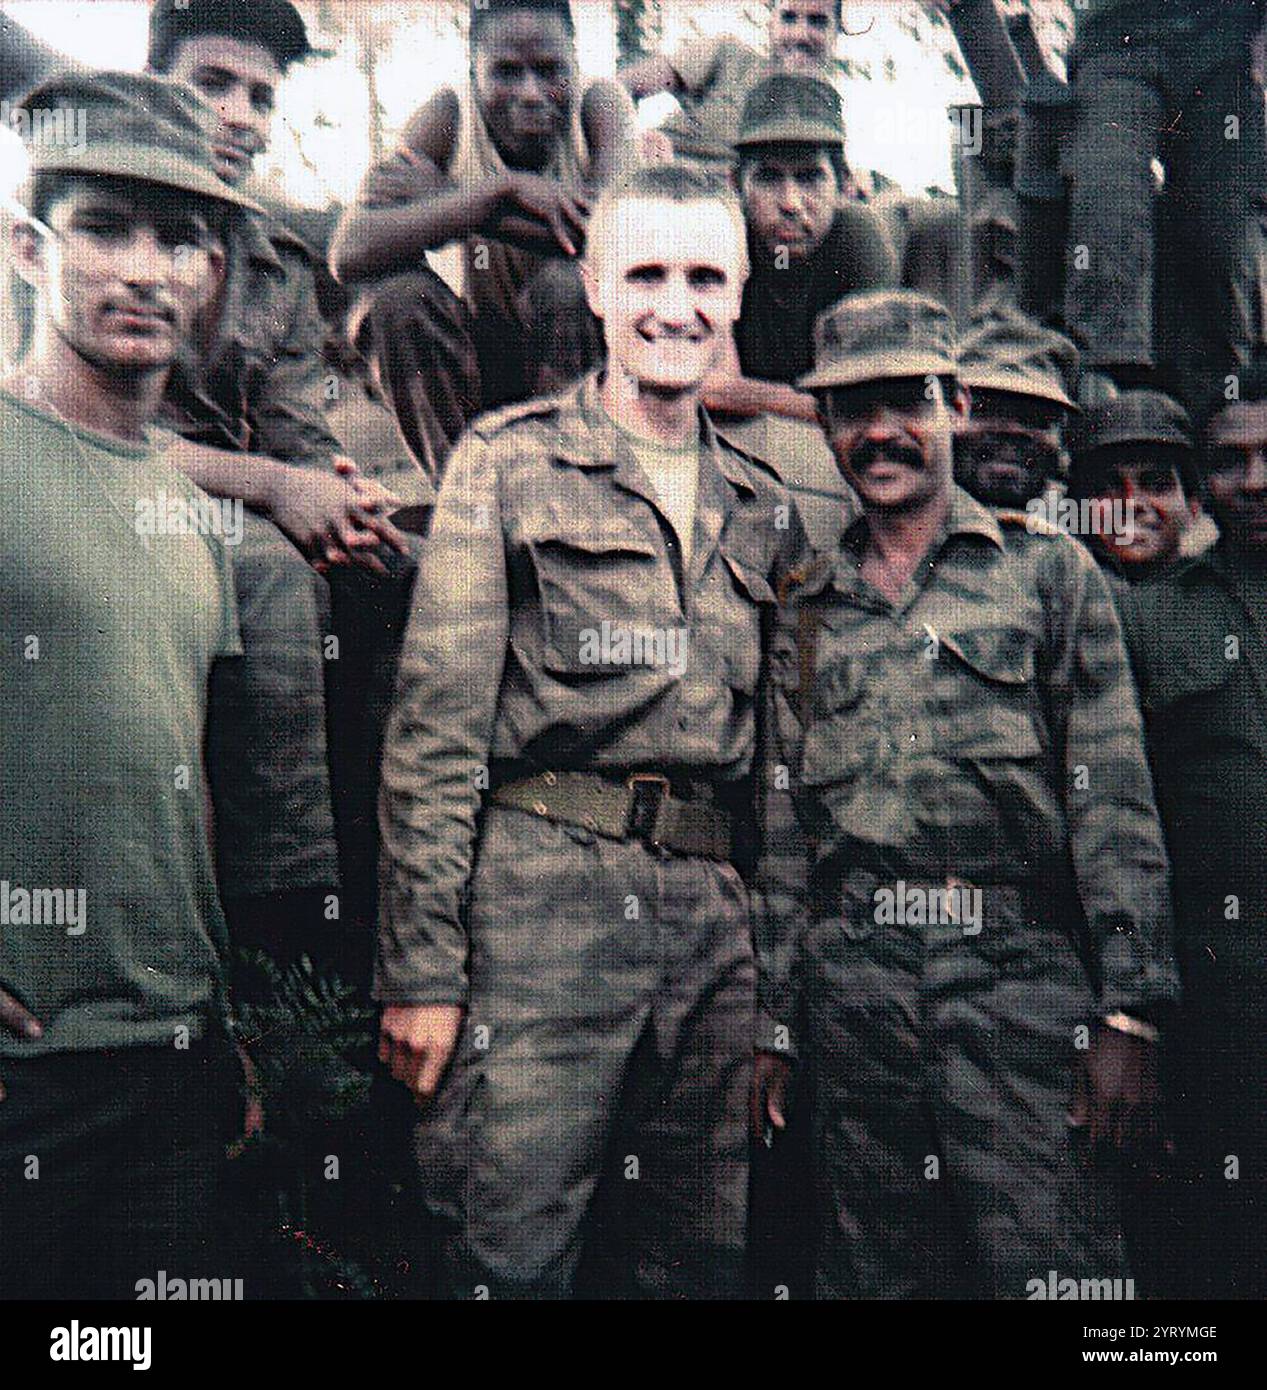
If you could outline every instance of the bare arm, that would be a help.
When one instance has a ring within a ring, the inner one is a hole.
[[[381,573],[385,568],[376,553],[383,543],[405,553],[409,543],[386,516],[401,505],[401,500],[377,483],[350,473],[332,473],[285,463],[261,456],[220,450],[174,437],[165,453],[169,462],[209,495],[239,499],[248,508],[270,518],[319,569],[332,564],[354,563]]]
[[[711,412],[746,417],[767,413],[791,419],[817,423],[817,412],[814,397],[783,383],[765,381],[744,376],[732,334],[728,340],[725,355],[713,373],[705,380],[702,395],[703,405]]]
[[[631,165],[636,134],[636,113],[630,95],[620,83],[609,80],[596,80],[586,89],[581,108],[581,124],[588,155],[588,166],[585,180],[587,188],[596,190],[604,186],[623,168]]]
[[[656,54],[628,65],[619,72],[619,79],[634,100],[638,100],[665,92],[677,95],[683,90],[679,76],[669,56],[665,54]]]
[[[342,216],[331,244],[330,267],[337,278],[345,282],[415,270],[425,252],[478,233],[540,253],[576,252],[569,231],[580,237],[586,209],[580,199],[550,179],[517,172],[504,173],[461,186],[448,175],[456,147],[460,107],[456,92],[446,87],[412,116],[394,156],[369,173],[356,200]]]

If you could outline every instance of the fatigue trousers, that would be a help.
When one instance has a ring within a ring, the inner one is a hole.
[[[809,1041],[813,1051],[821,1223],[815,1287],[819,1298],[1025,1298],[1031,1279],[1124,1277],[1123,1247],[1110,1187],[1082,1164],[1067,1120],[1077,1024],[1094,1022],[1091,992],[1073,945],[1050,917],[1038,916],[1020,888],[983,887],[981,930],[973,935],[955,921],[931,925],[877,924],[875,891],[896,881],[853,869],[840,883],[839,912],[815,919],[806,942]]]
[[[732,866],[704,859],[661,855],[636,842],[616,842],[494,805],[487,812],[470,898],[470,999],[458,1051],[430,1113],[417,1125],[416,1148],[426,1199],[445,1229],[441,1284],[446,1297],[559,1298],[574,1294],[583,1261],[588,1292],[649,1297],[726,1297],[740,1292],[747,1214],[748,1106],[753,1060],[755,966],[746,888]]]
[[[1259,206],[1267,177],[1262,94],[1251,81],[1247,50],[1205,71],[1192,71],[1185,56],[1144,40],[1109,52],[1105,43],[1074,55],[1077,121],[1069,158],[1071,197],[1065,312],[1068,330],[1084,351],[1084,365],[1095,368],[1162,369],[1161,384],[1196,410],[1225,374],[1245,365],[1264,332],[1259,266]],[[1150,163],[1160,156],[1167,172],[1164,195],[1158,199]]]
[[[1262,1247],[1267,1211],[1267,1100],[1263,1078],[1267,1033],[1262,1003],[1266,987],[1261,914],[1247,914],[1248,919],[1178,945],[1184,991],[1181,1010],[1164,1040],[1174,1157],[1159,1204],[1170,1229],[1159,1287],[1162,1296],[1207,1299],[1267,1299],[1267,1268]]]
[[[209,701],[207,755],[216,809],[216,853],[221,893],[228,906],[239,899],[337,886],[339,875],[328,758],[323,639],[330,630],[328,587],[276,525],[247,511],[242,540],[232,554],[244,656],[217,666]]]
[[[467,424],[481,412],[557,389],[587,372],[596,360],[598,337],[574,267],[561,262],[543,267],[521,295],[521,322],[489,315],[477,316],[429,267],[385,279],[364,294],[349,317],[349,336],[370,362],[411,453],[432,481],[438,483],[448,456]]]
[[[180,1051],[167,1045],[0,1060],[7,1095],[0,1111],[0,1299],[85,1298],[136,1299],[139,1279],[157,1280],[161,1269],[172,1279],[244,1278],[249,1293],[250,1272],[216,1226],[217,1197],[225,1163],[225,1147],[241,1120],[240,1067],[225,1037],[218,1035]]]

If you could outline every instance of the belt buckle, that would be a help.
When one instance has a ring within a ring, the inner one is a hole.
[[[626,785],[633,794],[626,834],[641,839],[653,847],[657,843],[654,838],[660,811],[671,790],[669,779],[661,773],[635,773],[626,778]],[[658,789],[655,797],[649,794],[652,788]]]

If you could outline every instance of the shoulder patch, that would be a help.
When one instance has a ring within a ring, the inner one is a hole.
[[[485,440],[491,439],[508,428],[525,421],[546,419],[558,413],[560,404],[557,399],[548,397],[513,403],[482,413],[469,424],[468,429]]]
[[[1030,512],[1008,509],[995,509],[992,513],[1001,524],[1024,527],[1029,533],[1055,538],[1065,534],[1060,527],[1054,524],[1040,512]]]

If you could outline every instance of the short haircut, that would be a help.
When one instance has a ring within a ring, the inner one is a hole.
[[[741,256],[747,258],[746,226],[740,201],[729,183],[721,177],[698,171],[685,163],[670,162],[639,167],[625,177],[609,185],[600,195],[590,215],[587,234],[587,254],[607,236],[612,211],[619,203],[633,199],[656,199],[682,204],[703,201],[718,201],[732,214],[736,227]]]
[[[849,173],[843,147],[836,143],[792,142],[771,142],[740,147],[737,174],[738,184],[741,190],[748,174],[754,167],[768,158],[815,157],[821,153],[826,153],[836,178],[838,190],[843,191],[849,183]]]
[[[215,35],[258,44],[269,50],[282,72],[311,53],[303,20],[293,5],[284,0],[191,0],[187,6],[179,8],[165,6],[153,12],[149,38],[148,66],[159,73],[168,71],[180,43],[196,37]]]
[[[479,43],[489,22],[501,16],[529,11],[537,11],[555,15],[561,19],[569,36],[575,38],[575,25],[568,0],[472,0],[469,25],[469,41],[472,48]]]

